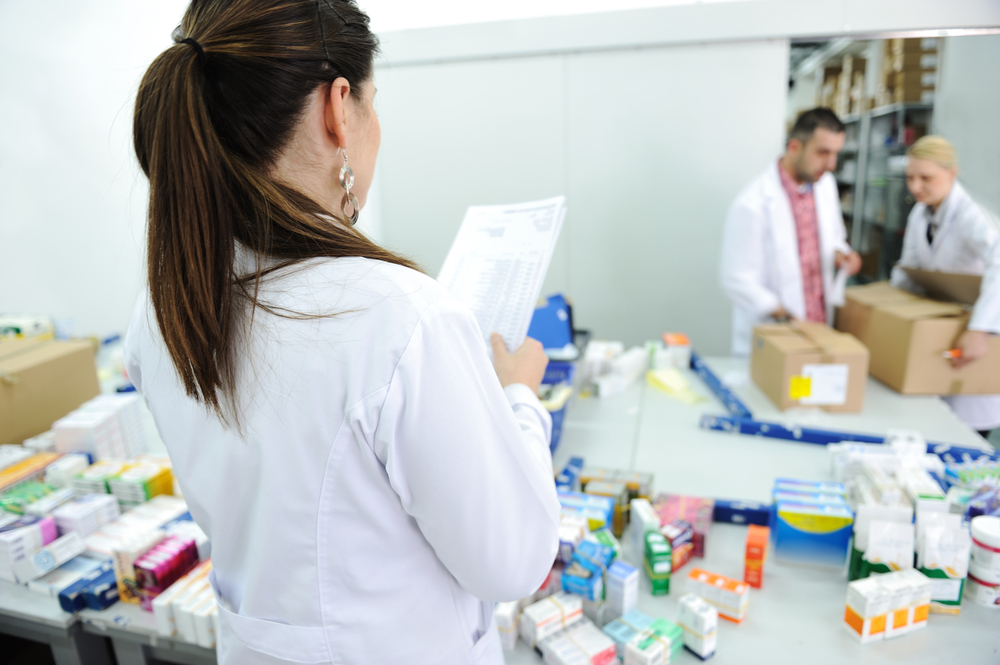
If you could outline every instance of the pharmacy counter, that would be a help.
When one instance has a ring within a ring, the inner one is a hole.
[[[216,662],[215,651],[177,639],[163,637],[157,634],[153,614],[142,610],[139,606],[119,602],[105,610],[97,611],[88,609],[81,611],[78,615],[85,631],[90,634],[107,637],[112,642],[118,665],[144,665],[150,661],[163,661],[188,665],[209,665]]]
[[[561,468],[570,456],[583,455],[588,465],[654,472],[655,491],[721,498],[769,501],[774,479],[779,476],[819,480],[831,478],[829,457],[825,446],[702,430],[698,423],[704,413],[724,414],[722,405],[693,373],[688,373],[692,389],[706,397],[704,402],[688,406],[645,384],[633,385],[626,394],[606,399],[577,399],[569,405],[561,444],[555,455],[555,468]],[[846,570],[804,569],[767,560],[762,590],[751,589],[748,616],[740,625],[720,620],[717,652],[711,662],[742,665],[805,662],[815,665],[850,663],[885,663],[1000,662],[1000,613],[964,602],[961,616],[931,615],[926,629],[888,641],[860,646],[842,626],[847,588]],[[904,396],[869,378],[862,414],[830,414],[816,410],[778,411],[757,388],[746,380],[746,362],[732,359],[709,359],[709,366],[727,382],[758,420],[882,436],[889,428],[920,430],[928,440],[978,448],[987,445],[936,397]],[[684,577],[693,566],[742,580],[746,527],[715,523],[706,539],[706,558],[693,560],[676,572],[669,596],[652,597],[641,579],[638,608],[651,616],[675,620]],[[537,664],[541,659],[520,640],[515,651],[506,653],[508,665]],[[604,428],[615,438],[601,445],[594,434]],[[700,663],[696,656],[685,651],[675,662]],[[625,558],[635,563],[624,537]]]

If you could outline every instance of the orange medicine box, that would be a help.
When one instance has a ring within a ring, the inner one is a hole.
[[[762,583],[763,568],[766,557],[769,534],[769,528],[764,526],[749,525],[746,543],[744,581],[753,588],[761,589]]]
[[[744,582],[708,572],[702,569],[694,568],[688,573],[686,590],[695,593],[717,609],[720,617],[739,624],[746,616],[748,605],[748,585]]]

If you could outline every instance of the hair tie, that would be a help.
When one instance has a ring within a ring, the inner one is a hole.
[[[203,67],[205,66],[207,58],[206,54],[202,46],[194,39],[189,37],[181,40],[177,43],[188,44],[194,47],[197,51],[199,63]]]

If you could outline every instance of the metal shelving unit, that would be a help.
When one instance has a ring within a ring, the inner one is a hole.
[[[844,211],[852,246],[863,256],[863,268],[857,279],[862,282],[887,279],[894,263],[900,258],[907,217],[914,203],[906,188],[905,173],[895,167],[892,158],[903,156],[915,139],[930,130],[934,105],[914,103],[889,105],[871,110],[858,117],[845,118],[850,143],[852,125],[857,124],[858,151],[854,159],[857,171],[853,184],[853,202],[849,221]],[[852,156],[847,153],[842,161],[846,164]]]

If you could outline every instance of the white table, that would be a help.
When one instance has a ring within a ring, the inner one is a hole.
[[[779,476],[818,480],[830,479],[829,454],[824,446],[703,430],[697,425],[703,413],[725,414],[725,410],[693,372],[688,372],[691,387],[708,399],[690,407],[642,383],[632,386],[625,394],[607,399],[575,399],[569,404],[561,442],[553,461],[558,469],[573,455],[582,455],[588,465],[654,472],[656,491],[723,498],[769,501],[774,479]],[[803,662],[812,665],[850,663],[1000,663],[1000,613],[963,602],[961,617],[931,615],[927,629],[889,641],[860,646],[842,626],[847,583],[846,572],[794,567],[767,560],[762,590],[750,589],[749,614],[740,626],[720,620],[718,647],[713,663],[742,665]],[[750,382],[732,389],[757,419],[880,436],[890,428],[920,430],[927,439],[978,448],[987,445],[936,397],[904,396],[869,378],[862,414],[830,414],[817,410],[798,409],[782,413]],[[706,558],[694,560],[677,571],[668,596],[652,597],[641,579],[638,608],[650,615],[675,620],[683,578],[693,565],[742,580],[746,527],[715,523],[706,539]],[[509,665],[538,663],[541,659],[520,640],[515,650],[506,654]],[[745,360],[708,359],[717,376],[745,371]],[[676,662],[698,664],[698,658],[685,651]],[[629,559],[627,532],[622,541]]]

